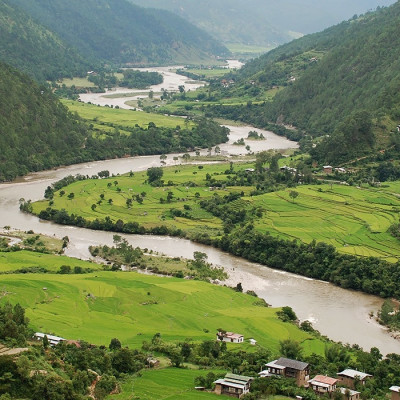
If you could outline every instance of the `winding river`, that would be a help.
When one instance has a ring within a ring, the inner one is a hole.
[[[227,283],[234,286],[241,281],[244,290],[254,290],[272,306],[292,306],[301,320],[307,319],[313,322],[314,327],[323,334],[343,343],[358,344],[368,351],[372,347],[378,347],[382,353],[400,353],[400,342],[394,339],[368,315],[372,311],[376,313],[383,301],[377,297],[342,289],[327,283],[268,268],[230,255],[213,248],[178,238],[134,235],[123,235],[132,245],[154,250],[170,256],[192,257],[194,251],[207,252],[209,261],[226,269],[230,277]],[[41,221],[36,217],[20,212],[18,205],[21,198],[36,200],[43,198],[44,189],[53,182],[69,174],[77,174],[92,175],[106,169],[115,174],[144,170],[152,166],[160,166],[160,156],[146,156],[86,163],[31,174],[14,182],[0,185],[0,225],[22,230],[33,230],[38,233],[61,237],[68,235],[70,243],[66,251],[67,256],[89,259],[88,245],[112,244],[113,233],[87,230],[83,228],[60,226],[50,222]],[[296,144],[266,131],[259,130],[268,140],[258,142],[259,150],[271,148],[294,148]],[[233,138],[247,137],[247,133],[254,128],[249,127],[231,127]],[[237,151],[237,146],[232,145],[232,137],[231,143],[225,144],[224,150],[231,153]],[[169,155],[166,161],[168,165],[173,163],[173,155]]]

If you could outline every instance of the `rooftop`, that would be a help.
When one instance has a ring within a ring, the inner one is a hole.
[[[301,361],[293,360],[282,357],[275,361],[277,365],[297,370],[302,370],[306,369],[309,365],[310,364]]]
[[[318,375],[309,381],[309,383],[318,384],[320,383],[324,385],[335,385],[338,381],[338,379],[329,377],[328,376]]]
[[[391,391],[400,393],[400,387],[398,386],[392,386],[390,389]]]
[[[340,391],[344,396],[347,392],[347,390],[350,394],[350,396],[353,396],[357,394],[360,394],[360,392],[352,390],[345,388],[339,388]]]
[[[353,379],[357,378],[361,380],[363,380],[368,377],[372,377],[372,375],[366,373],[351,369],[347,369],[337,374],[338,376],[342,376],[349,377]]]

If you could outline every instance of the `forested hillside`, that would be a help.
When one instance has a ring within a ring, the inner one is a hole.
[[[144,64],[148,63],[152,64],[196,61],[203,62],[210,61],[211,57],[227,53],[227,49],[221,45],[204,32],[174,14],[164,11],[143,9],[124,0],[60,0],[10,0],[22,8],[48,28],[58,34],[65,42],[76,47],[85,56],[116,63]]]
[[[27,76],[20,73],[15,69],[0,62],[0,181],[13,179],[18,175],[22,175],[28,172],[51,168],[61,164],[69,164],[79,161],[78,152],[82,147],[87,136],[86,128],[72,116],[62,104],[54,97],[52,93],[34,82]]]
[[[248,0],[244,2],[240,0],[215,0],[211,1],[183,0],[129,0],[140,6],[162,8],[172,11],[211,33],[212,35],[225,43],[242,43],[248,45],[255,45],[270,46],[284,43],[294,38],[297,32],[304,34],[315,32],[347,19],[356,14],[363,13],[370,9],[374,9],[378,6],[386,6],[392,4],[395,0],[355,0],[351,1],[343,0],[304,0],[300,2],[296,0],[282,0],[278,2],[274,0]]]
[[[81,75],[93,67],[90,63],[86,60],[74,49],[64,43],[53,33],[41,25],[37,23],[23,11],[17,7],[9,0],[0,0],[0,60],[9,64],[30,75],[40,81],[49,80],[54,80],[61,77],[76,76]]]

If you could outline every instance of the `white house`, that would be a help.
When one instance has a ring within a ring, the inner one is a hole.
[[[243,343],[244,339],[244,337],[243,335],[231,332],[218,332],[217,335],[217,340],[232,343]]]

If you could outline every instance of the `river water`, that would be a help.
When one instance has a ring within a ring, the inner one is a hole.
[[[153,250],[169,256],[191,258],[195,250],[207,253],[209,261],[226,269],[230,277],[227,283],[234,286],[241,281],[244,290],[254,290],[272,306],[292,306],[301,320],[307,319],[313,322],[314,327],[332,339],[345,343],[358,344],[368,351],[372,347],[378,347],[382,353],[400,353],[400,342],[394,339],[368,315],[372,310],[375,314],[383,302],[377,297],[342,289],[327,283],[268,268],[230,255],[213,248],[182,239],[167,237],[132,235],[123,235],[132,245]],[[160,166],[160,156],[146,156],[94,162],[74,165],[53,170],[30,174],[12,183],[0,184],[0,227],[8,225],[15,229],[28,230],[61,238],[67,235],[71,241],[65,253],[70,256],[89,259],[88,245],[111,244],[114,233],[88,230],[75,227],[60,226],[50,222],[42,221],[33,216],[20,212],[18,206],[20,198],[35,200],[42,199],[45,188],[53,182],[71,174],[93,175],[102,170],[108,170],[114,174],[144,170],[152,166]],[[270,148],[294,148],[296,144],[266,131],[257,130],[265,136],[267,140],[257,142],[257,151]],[[247,127],[232,127],[234,140],[241,137],[246,138],[248,132],[255,128]],[[230,153],[238,151],[238,146],[226,144],[219,147]],[[166,162],[172,164],[174,155],[169,155]]]

